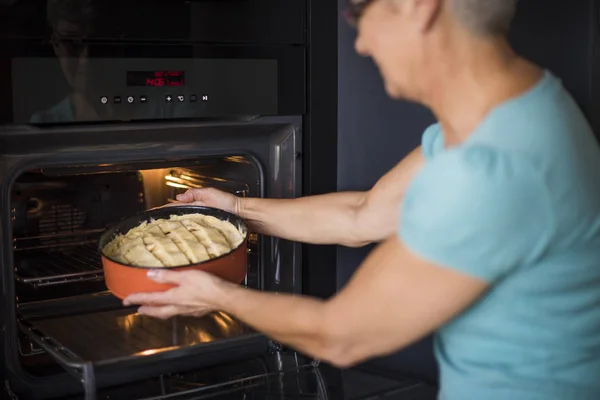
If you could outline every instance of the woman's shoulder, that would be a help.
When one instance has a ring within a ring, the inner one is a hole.
[[[445,176],[454,180],[492,182],[497,185],[502,182],[543,180],[537,169],[534,161],[524,154],[508,151],[491,146],[474,144],[467,144],[448,149],[439,153],[426,164],[423,171],[425,175],[434,175]]]

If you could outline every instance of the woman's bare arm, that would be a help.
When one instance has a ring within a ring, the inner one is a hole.
[[[398,226],[399,210],[403,195],[413,178],[424,162],[420,146],[413,151],[376,183],[371,190],[364,192],[344,192],[290,199],[264,199],[252,198],[240,199],[238,212],[243,217],[249,220],[254,230],[266,234],[290,240],[316,244],[339,244],[352,247],[357,247],[382,240],[393,234]]]

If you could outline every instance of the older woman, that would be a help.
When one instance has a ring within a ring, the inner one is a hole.
[[[352,15],[358,29],[357,51],[376,60],[390,96],[422,103],[433,111],[440,122],[424,131],[422,144],[368,192],[335,194],[291,200],[241,199],[213,190],[193,190],[178,200],[225,208],[250,220],[258,231],[294,240],[351,245],[382,242],[365,261],[347,286],[329,301],[248,291],[201,272],[158,272],[152,279],[179,285],[167,293],[139,293],[125,300],[129,304],[143,304],[139,312],[162,318],[178,314],[198,315],[222,309],[266,334],[305,353],[344,367],[369,358],[394,352],[432,332],[437,332],[436,351],[441,370],[441,398],[448,400],[542,399],[579,400],[600,398],[600,150],[583,115],[556,77],[514,54],[505,38],[517,0],[355,0]],[[388,220],[391,213],[398,215],[398,220]]]

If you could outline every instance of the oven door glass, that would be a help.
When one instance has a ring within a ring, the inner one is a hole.
[[[141,2],[132,0],[20,0],[0,3],[0,90],[0,125],[40,125],[91,122],[223,118],[234,118],[259,115],[299,115],[305,113],[305,92],[304,1],[246,0],[211,1],[155,0]]]

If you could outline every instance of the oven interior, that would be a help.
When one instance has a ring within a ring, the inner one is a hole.
[[[19,176],[13,186],[11,194],[12,243],[14,252],[15,276],[18,286],[17,295],[19,303],[104,290],[102,269],[97,249],[97,241],[102,231],[110,224],[135,213],[173,202],[177,195],[191,188],[213,187],[242,196],[260,196],[260,170],[251,159],[241,156],[206,158],[170,167],[136,170],[134,166],[122,166],[120,171],[107,172],[101,168],[52,168],[27,171]],[[259,249],[257,235],[250,235],[249,267],[248,283],[256,289],[257,281]],[[89,281],[90,285],[71,285]]]
[[[134,213],[175,201],[176,195],[192,188],[213,187],[241,196],[261,196],[263,188],[260,165],[252,157],[241,155],[199,157],[172,163],[149,163],[40,168],[22,173],[13,184],[10,197],[13,254],[17,318],[19,327],[18,342],[20,363],[25,373],[36,378],[52,378],[66,369],[89,385],[89,389],[135,378],[135,367],[170,357],[179,349],[177,357],[194,356],[193,366],[201,367],[266,352],[269,345],[263,336],[224,313],[214,313],[203,318],[178,317],[165,321],[138,315],[135,308],[124,308],[118,300],[106,291],[97,243],[100,234],[108,225]],[[248,252],[248,271],[244,284],[255,289],[263,289],[262,237],[251,233]],[[167,363],[158,363],[155,368],[144,368],[143,376],[164,373],[175,368]]]

